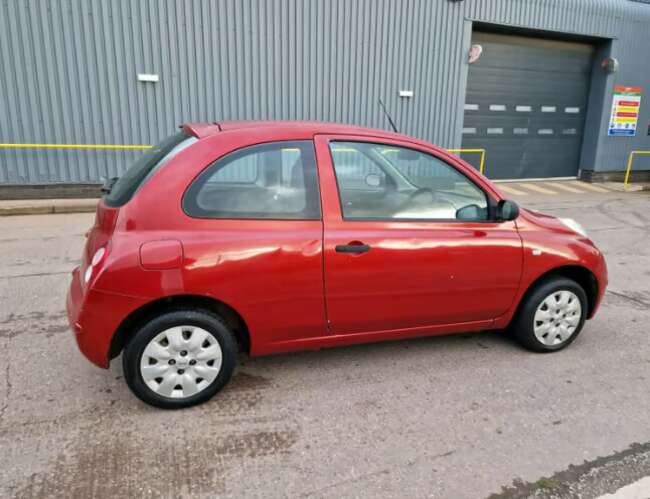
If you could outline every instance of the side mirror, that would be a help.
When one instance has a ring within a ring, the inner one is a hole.
[[[502,221],[511,221],[516,219],[519,215],[519,208],[517,204],[513,201],[507,200],[502,200],[497,204],[496,216],[497,220]]]
[[[458,220],[469,221],[484,220],[485,216],[481,209],[478,205],[474,204],[470,204],[461,208],[456,211],[456,219]]]

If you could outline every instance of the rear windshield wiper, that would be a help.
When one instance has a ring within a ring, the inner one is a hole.
[[[102,186],[101,187],[101,192],[105,194],[109,194],[111,192],[112,188],[117,181],[119,177],[111,177],[113,178],[106,179]]]

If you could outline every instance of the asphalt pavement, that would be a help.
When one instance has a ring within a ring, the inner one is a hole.
[[[650,476],[650,192],[559,193],[553,196],[529,194],[521,198],[522,205],[580,221],[607,256],[611,283],[601,310],[568,349],[548,356],[526,352],[499,332],[419,339],[258,358],[242,357],[231,384],[208,404],[174,413],[148,407],[131,395],[123,382],[120,361],[105,371],[90,365],[77,350],[63,311],[70,271],[76,264],[93,214],[64,214],[0,217],[0,348],[4,360],[0,369],[0,497],[393,497],[483,498],[488,497],[597,497]]]

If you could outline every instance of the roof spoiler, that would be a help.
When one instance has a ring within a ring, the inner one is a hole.
[[[209,124],[203,123],[187,123],[179,126],[183,131],[189,134],[194,136],[199,139],[212,135],[221,131],[221,127],[217,122]]]

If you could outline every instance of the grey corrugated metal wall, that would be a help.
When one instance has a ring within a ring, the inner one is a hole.
[[[621,71],[605,80],[606,93],[593,104],[599,108],[588,118],[595,161],[581,166],[598,170],[622,169],[628,150],[650,148],[644,128],[648,120],[648,96],[644,94],[639,134],[635,139],[605,137],[613,84],[650,87],[650,61],[643,47],[650,47],[649,6],[624,0],[468,0],[459,3],[442,0],[226,0],[1,0],[0,15],[0,143],[150,144],[157,141],[183,122],[234,119],[310,119],[345,122],[387,128],[387,124],[376,103],[378,97],[383,98],[403,132],[452,148],[460,145],[467,71],[466,56],[470,44],[472,21],[573,33],[614,39],[611,53],[621,61]],[[122,151],[0,149],[0,184],[98,181],[99,177],[119,175],[137,153]],[[139,83],[135,77],[140,72],[160,74],[160,83]],[[398,98],[398,89],[415,90],[414,99]]]

